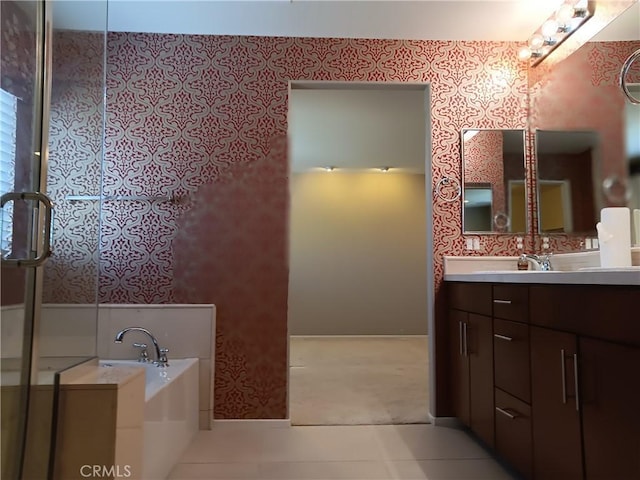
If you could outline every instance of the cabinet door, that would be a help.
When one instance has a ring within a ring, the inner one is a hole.
[[[623,480],[640,478],[640,383],[637,378],[640,367],[640,349],[623,346],[603,341],[581,338],[579,342],[580,352],[580,393],[582,397],[583,435],[586,476],[587,480]]]
[[[467,354],[467,347],[465,341],[465,337],[467,329],[468,313],[462,311],[451,309],[449,312],[449,334],[450,340],[449,345],[451,370],[450,377],[453,406],[455,416],[463,423],[468,426],[470,425],[469,393],[469,364]]]
[[[470,407],[470,428],[488,445],[493,447],[495,442],[494,437],[494,400],[493,377],[493,335],[492,318],[480,315],[469,314],[468,318],[467,339],[468,344],[467,349],[469,360],[469,385]]]
[[[526,403],[496,388],[495,393],[495,407],[496,413],[495,422],[496,452],[527,479],[532,478],[532,460],[531,407]]]
[[[535,327],[530,327],[531,351],[531,389],[533,422],[532,426],[533,440],[533,465],[534,475],[537,480],[581,480],[583,476],[580,419],[575,392],[575,373],[576,335]]]

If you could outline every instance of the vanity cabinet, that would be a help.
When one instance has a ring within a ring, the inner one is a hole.
[[[457,284],[450,287],[449,294],[449,328],[450,344],[451,386],[454,402],[454,411],[459,420],[467,426],[489,446],[494,446],[493,347],[491,309],[491,285],[474,284]]]
[[[579,338],[580,360],[580,387],[585,466],[587,480],[632,479],[640,479],[640,382],[638,378],[640,370],[640,349],[588,338]],[[639,317],[632,320],[638,322]]]
[[[536,479],[559,480],[582,480],[583,476],[579,398],[576,394],[577,335],[539,327],[530,326],[531,370],[531,387],[534,418],[533,439],[533,468]]]
[[[520,285],[492,285],[493,321],[494,369],[495,403],[495,424],[496,452],[509,463],[526,478],[531,478],[532,464],[531,452],[532,444],[531,430],[532,422],[530,399],[530,368],[529,345],[528,304],[528,287]]]
[[[485,340],[488,331],[492,339],[492,346],[480,344],[482,353],[492,352],[492,376],[476,366],[493,389],[493,445],[496,453],[527,478],[550,480],[615,480],[640,479],[640,383],[637,378],[640,367],[640,286],[584,285],[563,285],[448,282],[452,358],[462,373],[467,375],[453,391],[454,398],[461,394],[468,405],[473,405],[473,363],[463,355],[477,340],[471,334],[468,345],[465,335],[482,331],[474,322],[483,319]],[[472,291],[475,306],[489,303],[492,311],[483,310],[481,315],[455,306],[454,299],[463,293],[469,296]],[[458,417],[483,439],[473,422],[473,411],[464,419],[464,408],[456,409]],[[487,302],[480,302],[478,295],[486,295]]]
[[[640,477],[640,384],[636,378],[640,369],[640,288],[636,286],[555,285],[531,285],[530,289],[531,305],[532,337],[534,432],[534,462],[540,472],[550,470],[553,460],[563,474],[543,476],[539,478],[584,478],[588,480],[623,480]],[[557,386],[555,392],[539,387],[562,372],[558,350],[564,351],[565,380],[567,403],[560,406],[556,402],[550,410],[551,398],[563,393]],[[578,468],[580,447],[585,477],[580,476]],[[548,369],[544,370],[537,365],[550,357]],[[555,368],[551,365],[555,356],[557,364]],[[545,332],[545,336],[540,339],[540,332]],[[550,452],[556,446],[560,451]],[[555,346],[555,351],[546,351]],[[582,446],[575,445],[581,440]],[[537,445],[544,440],[545,445]]]

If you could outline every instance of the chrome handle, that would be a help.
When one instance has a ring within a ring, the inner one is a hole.
[[[464,356],[467,356],[468,358],[468,326],[466,322],[464,324],[463,322],[464,336]]]
[[[463,322],[461,321],[459,321],[459,346],[460,356],[464,356],[463,345]]]
[[[573,354],[574,364],[574,377],[575,395],[576,411],[580,411],[579,402],[580,404],[579,397],[579,386],[578,367],[578,363],[577,354]]]
[[[0,207],[4,207],[7,202],[18,200],[30,200],[37,201],[43,204],[45,208],[44,215],[44,234],[42,240],[42,246],[41,253],[34,258],[12,259],[1,257],[2,264],[9,267],[36,267],[42,265],[48,258],[51,254],[51,234],[53,214],[53,203],[47,195],[39,192],[10,192],[0,196]],[[36,229],[39,231],[39,227]]]
[[[505,300],[495,299],[494,298],[493,303],[500,304],[510,304],[513,302],[510,300]]]
[[[513,339],[514,338],[503,335],[499,334],[494,334],[494,338],[495,338],[506,341],[511,342]]]
[[[561,367],[562,389],[562,400],[563,404],[567,403],[566,380],[566,372],[565,361],[566,357],[564,349],[561,349]]]
[[[502,414],[506,416],[510,419],[512,420],[516,418],[517,418],[518,415],[515,415],[511,413],[505,409],[499,407],[495,407],[495,410]]]

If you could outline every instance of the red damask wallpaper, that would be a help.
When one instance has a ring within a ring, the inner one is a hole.
[[[99,301],[152,303],[197,302],[215,303],[218,308],[215,385],[215,418],[284,418],[287,414],[287,292],[288,164],[286,149],[288,81],[295,80],[358,82],[406,82],[431,84],[433,184],[445,176],[460,179],[459,131],[464,127],[493,128],[523,128],[527,111],[527,82],[525,69],[517,60],[517,44],[506,43],[242,37],[111,33],[108,42],[106,160],[103,184],[107,195],[174,195],[174,202],[105,203],[102,231]],[[442,278],[442,255],[463,254],[459,205],[433,198],[434,243],[431,247],[436,265],[436,283]],[[513,239],[507,236],[483,237],[484,254],[510,253]]]
[[[102,205],[98,297],[102,303],[216,303],[217,309],[215,396],[215,418],[284,418],[287,414],[288,163],[286,148],[288,82],[293,80],[416,83],[429,84],[431,98],[432,186],[445,177],[461,180],[460,135],[461,128],[525,128],[527,117],[527,78],[525,68],[517,59],[516,43],[281,38],[110,33],[108,37],[105,159],[102,186],[106,195],[121,195],[171,197],[171,201],[107,201]],[[442,255],[465,255],[459,204],[445,202],[433,195],[434,244],[429,246],[434,258],[437,290],[435,337],[439,345],[446,337],[441,306]],[[85,225],[70,215],[63,238],[69,247],[84,249],[84,257],[56,267],[53,259],[51,282],[61,282],[53,301],[68,301],[74,288],[87,298],[95,293],[92,285],[64,271],[78,263],[89,266],[94,247],[84,234],[91,230],[95,213],[87,205]],[[52,142],[70,151],[69,141],[87,142],[80,118],[91,119],[99,100],[88,83],[75,82],[77,94],[68,98],[82,113],[60,108]],[[594,46],[586,61],[576,64],[571,75],[615,83],[610,73],[632,45]],[[562,98],[547,106],[541,94],[571,85],[551,76],[533,87],[533,120],[578,114]],[[99,174],[89,165],[90,176],[70,166],[52,182],[59,192],[91,194]],[[512,254],[516,242],[512,235],[481,236],[483,250],[476,254]],[[74,42],[88,43],[87,37],[66,38],[70,60],[83,54]],[[554,239],[554,251],[578,247],[579,240],[560,236]],[[438,390],[438,415],[446,414],[446,387]],[[70,76],[91,77],[99,71],[69,68]],[[99,153],[93,144],[85,146],[86,160]],[[447,365],[438,361],[437,377],[445,377]],[[68,155],[58,154],[60,162],[72,161]],[[602,58],[615,60],[616,65],[602,64]],[[533,238],[527,237],[527,249],[533,249]]]
[[[104,194],[172,197],[172,201],[104,202],[100,230],[98,300],[113,303],[216,303],[218,310],[216,341],[215,418],[284,418],[287,414],[287,290],[288,164],[286,148],[288,82],[292,80],[429,83],[431,96],[432,185],[445,176],[460,180],[460,129],[465,128],[525,128],[527,115],[527,78],[523,65],[516,60],[517,45],[509,43],[241,37],[112,33],[108,36],[105,165],[102,173]],[[442,276],[442,255],[464,255],[459,205],[433,197],[434,244],[429,247],[434,256],[437,291],[436,342],[445,337],[439,287]],[[64,265],[52,265],[51,281],[60,284],[52,301],[69,301],[75,288],[89,299],[94,285],[66,271],[80,262],[89,274],[94,247],[83,232],[91,231],[96,213],[87,204],[84,224],[71,215],[62,238],[71,247],[84,249],[84,258],[66,259]],[[51,142],[66,150],[70,138],[85,144],[87,162],[99,152],[92,143],[88,146],[80,118],[91,119],[100,98],[90,92],[90,84],[75,81],[76,95],[69,89],[62,91],[81,113],[74,115],[72,109],[56,109],[57,126]],[[88,162],[89,178],[79,169],[67,168],[52,181],[52,188],[67,194],[92,194],[99,174]],[[477,254],[512,254],[515,244],[513,236],[481,236],[483,250]],[[534,119],[572,112],[558,107],[549,113],[540,95],[559,83],[552,77],[534,90]],[[71,59],[83,54],[73,42],[88,43],[89,38],[61,38]],[[599,46],[575,76],[598,65]],[[554,241],[556,250],[577,247],[577,241],[564,237]],[[91,78],[99,71],[68,68],[69,75]],[[621,52],[604,56],[619,59],[630,46],[620,45]],[[598,79],[611,69],[603,66],[595,69]],[[437,375],[443,377],[447,365],[439,361]],[[526,238],[530,249],[534,239]]]

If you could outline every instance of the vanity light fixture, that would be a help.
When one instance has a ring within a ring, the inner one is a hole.
[[[330,172],[331,172],[335,170],[335,167],[333,166],[326,166],[322,168],[327,171]]]
[[[518,55],[521,60],[531,62],[531,66],[535,66],[539,63],[574,32],[590,18],[593,16],[594,10],[591,0],[568,0],[563,3],[549,19],[543,23],[529,39],[528,45],[520,50]]]
[[[388,172],[390,169],[390,167],[386,166],[385,167],[381,167],[378,169],[382,172]]]

